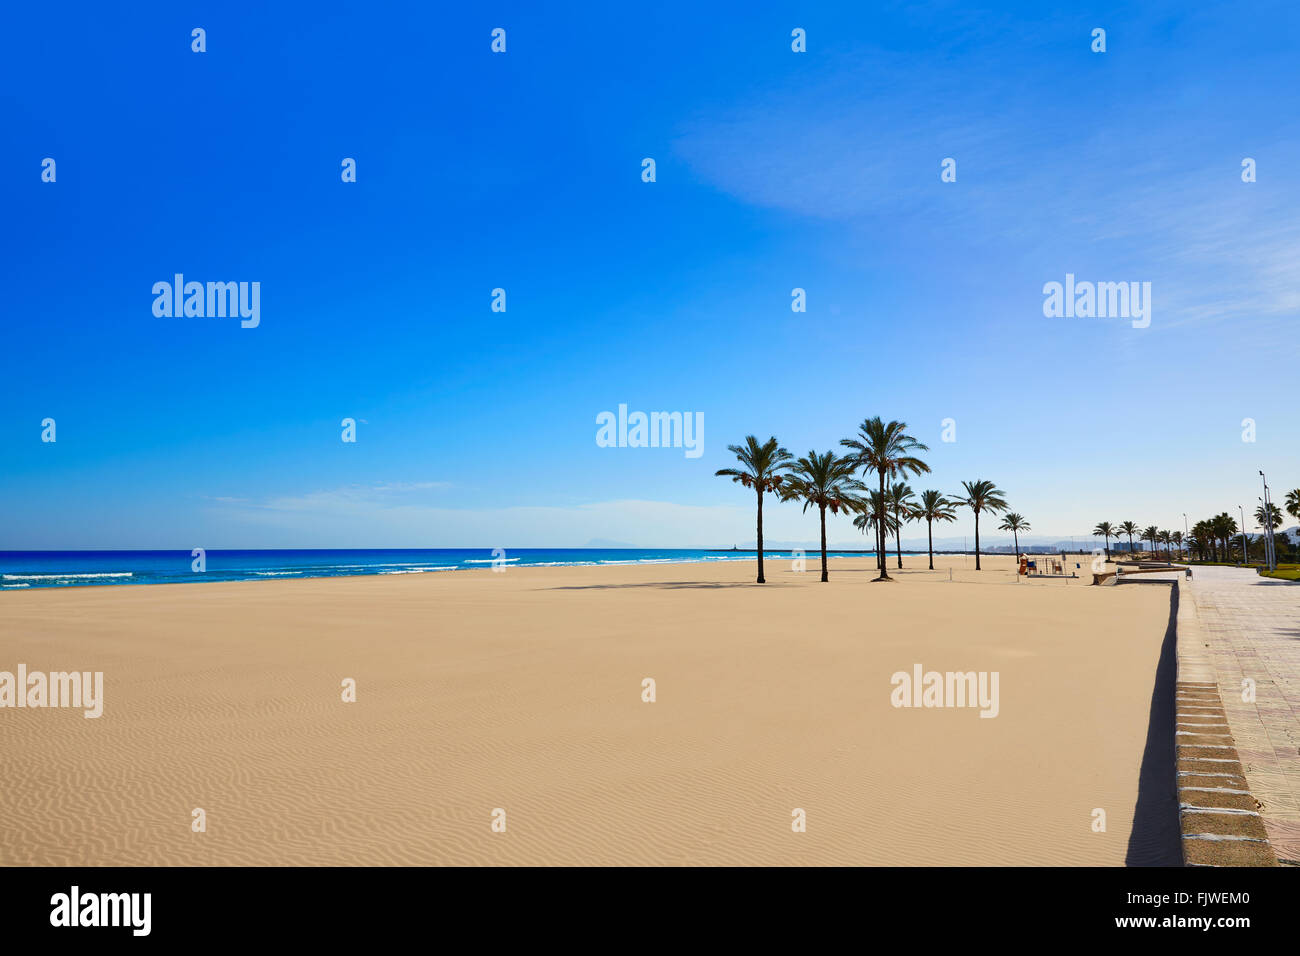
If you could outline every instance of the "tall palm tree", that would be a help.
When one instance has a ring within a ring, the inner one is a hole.
[[[1265,533],[1261,537],[1261,542],[1265,539],[1269,530],[1275,531],[1280,528],[1284,521],[1282,512],[1278,505],[1270,501],[1267,508],[1262,504],[1256,507],[1254,517],[1257,523]]]
[[[772,437],[760,445],[754,434],[745,438],[745,445],[730,445],[727,449],[734,454],[742,467],[717,470],[715,476],[727,477],[755,491],[757,499],[757,560],[758,564],[757,583],[764,584],[763,499],[765,493],[779,494],[785,474],[793,465],[793,456]]]
[[[887,424],[878,416],[862,421],[857,438],[841,440],[841,445],[852,450],[855,461],[868,474],[874,471],[878,475],[881,513],[877,517],[876,527],[878,538],[877,556],[880,575],[874,580],[889,581],[885,556],[887,539],[884,512],[886,501],[886,478],[905,477],[930,472],[930,467],[913,453],[920,451],[928,451],[928,447],[906,433],[907,423],[892,421]]]
[[[1281,526],[1284,520],[1281,512],[1277,505],[1271,503],[1268,507],[1268,520],[1266,524],[1265,511],[1265,506],[1262,504],[1256,507],[1254,515],[1256,521],[1262,527],[1269,525],[1275,530]]]
[[[1196,549],[1201,559],[1217,562],[1217,542],[1215,533],[1210,522],[1201,519],[1192,528],[1192,532],[1196,545]]]
[[[881,497],[880,492],[874,489],[869,489],[865,497],[865,507],[853,520],[854,527],[866,534],[868,530],[877,532],[879,516],[883,513],[886,525],[886,537],[895,530],[896,522],[889,510],[888,499],[881,508]]]
[[[1210,526],[1217,539],[1223,543],[1223,561],[1231,561],[1231,540],[1236,534],[1238,530],[1236,520],[1224,511],[1210,520]]]
[[[894,530],[896,541],[897,564],[899,569],[903,568],[901,557],[901,528],[904,523],[911,520],[915,517],[915,499],[913,490],[905,483],[891,483],[888,489],[888,497],[889,507],[894,519]]]
[[[822,570],[821,581],[828,582],[826,527],[826,512],[828,507],[833,515],[843,511],[860,511],[866,506],[860,494],[867,489],[852,476],[858,466],[855,456],[837,457],[832,450],[820,455],[811,450],[807,456],[798,459],[789,475],[784,479],[780,491],[781,499],[802,501],[804,512],[814,504],[819,509]]]
[[[1166,546],[1166,557],[1172,559],[1172,552],[1170,547],[1172,540],[1172,532],[1169,530],[1161,530],[1158,535],[1160,543]]]
[[[1183,544],[1184,538],[1183,533],[1175,530],[1171,535],[1173,543],[1178,547],[1179,556],[1178,560],[1182,562],[1183,556]]]
[[[1108,521],[1102,521],[1097,524],[1093,531],[1093,535],[1102,535],[1105,539],[1105,548],[1106,560],[1110,561],[1109,548],[1109,539],[1112,535],[1118,537],[1119,531]]]
[[[921,493],[919,505],[915,512],[917,518],[927,521],[929,561],[929,570],[934,570],[933,559],[932,524],[934,520],[947,521],[952,521],[956,519],[956,514],[952,504],[938,490],[926,490]]]
[[[976,570],[981,570],[979,535],[979,517],[981,512],[999,513],[1006,510],[1008,505],[1003,496],[1004,492],[997,488],[993,482],[988,480],[978,480],[974,481],[962,481],[966,493],[964,497],[959,495],[954,498],[954,503],[971,509],[974,513],[975,525]]]
[[[1300,487],[1287,492],[1285,498],[1285,508],[1286,512],[1300,520]],[[1284,533],[1283,539],[1288,548],[1292,543],[1288,535]]]
[[[1156,557],[1156,537],[1160,531],[1156,526],[1152,525],[1143,530],[1141,537],[1142,540],[1150,540],[1152,544],[1152,556]]]
[[[1139,530],[1137,524],[1132,521],[1123,521],[1118,530],[1128,535],[1129,551],[1131,557],[1133,550],[1133,535]]]
[[[1031,530],[1030,523],[1017,513],[1012,512],[1005,515],[1001,524],[999,530],[1012,532],[1016,558],[1019,559],[1018,534],[1021,530],[1027,531]]]

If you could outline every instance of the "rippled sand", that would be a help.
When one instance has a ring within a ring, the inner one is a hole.
[[[9,592],[0,597],[0,670],[103,670],[105,715],[96,720],[68,710],[0,709],[0,864],[1122,864],[1128,848],[1155,671],[1170,607],[1163,587],[1088,588],[1083,581],[1014,583],[1009,558],[990,558],[979,576],[959,558],[936,558],[940,572],[904,571],[896,584],[872,584],[869,558],[834,560],[829,584],[773,561],[765,587],[753,585],[753,563],[491,570],[401,576]],[[920,663],[926,670],[999,671],[1000,714],[985,720],[974,710],[892,708],[890,676]],[[357,703],[340,700],[344,678],[357,681]],[[192,809],[206,811],[207,832],[191,832]],[[642,680],[656,680],[657,702],[642,702]],[[794,809],[806,811],[807,832],[791,832]],[[1106,833],[1093,832],[1093,809],[1106,811]],[[495,808],[505,809],[505,832],[492,832]]]

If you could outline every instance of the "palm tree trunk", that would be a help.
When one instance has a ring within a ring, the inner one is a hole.
[[[899,569],[903,568],[901,557],[901,518],[896,510],[895,518],[897,522],[895,531],[896,535],[896,544],[897,564]]]
[[[879,576],[876,580],[889,580],[887,569],[887,532],[885,520],[885,469],[879,469],[880,507],[878,515],[878,532],[879,544],[878,548]]]
[[[932,519],[927,519],[928,533],[929,570],[934,570],[933,561],[932,528]]]
[[[757,493],[757,547],[758,551],[757,558],[758,570],[757,583],[761,584],[765,583],[764,568],[763,541],[763,492],[760,488]]]
[[[827,551],[825,515],[825,504],[818,507],[820,512],[821,540],[821,563],[822,567],[821,582],[828,582]]]
[[[980,559],[979,532],[978,510],[974,511],[975,519],[975,537],[976,559],[976,571],[981,570]]]
[[[1018,533],[1013,530],[1013,539],[1015,551],[1015,559],[1018,564],[1019,553],[1018,544]]]

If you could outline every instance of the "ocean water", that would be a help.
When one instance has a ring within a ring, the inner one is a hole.
[[[0,591],[47,587],[102,586],[397,574],[440,573],[498,567],[660,564],[700,561],[755,561],[756,552],[677,549],[505,549],[501,555],[490,549],[363,550],[208,550],[205,554],[206,569],[202,574],[191,569],[195,559],[189,551],[0,551]],[[791,561],[791,551],[764,551],[767,561]],[[806,551],[809,571],[819,565],[819,551]],[[831,557],[860,556],[843,552],[827,552]]]

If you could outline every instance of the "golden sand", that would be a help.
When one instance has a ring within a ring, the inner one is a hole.
[[[0,596],[0,669],[104,671],[104,714],[89,720],[78,710],[0,709],[0,864],[1122,864],[1128,845],[1156,665],[1170,610],[1167,588],[1087,588],[1090,579],[1015,582],[1009,557],[987,558],[979,575],[968,558],[936,558],[936,573],[912,556],[896,584],[871,584],[872,560],[832,560],[830,583],[819,583],[815,557],[801,575],[786,561],[768,563],[768,585],[755,586],[753,562],[480,571],[309,580],[33,590]],[[890,676],[917,664],[928,670],[999,672],[1000,706],[993,720],[970,708],[894,708]],[[341,700],[343,679],[356,680],[356,703]],[[193,809],[205,811],[207,832],[191,832]],[[644,677],[656,681],[656,702],[642,701]],[[794,810],[806,811],[806,833],[791,830]],[[1093,832],[1093,809],[1106,811],[1106,832]],[[491,829],[496,808],[505,810],[505,833]]]

